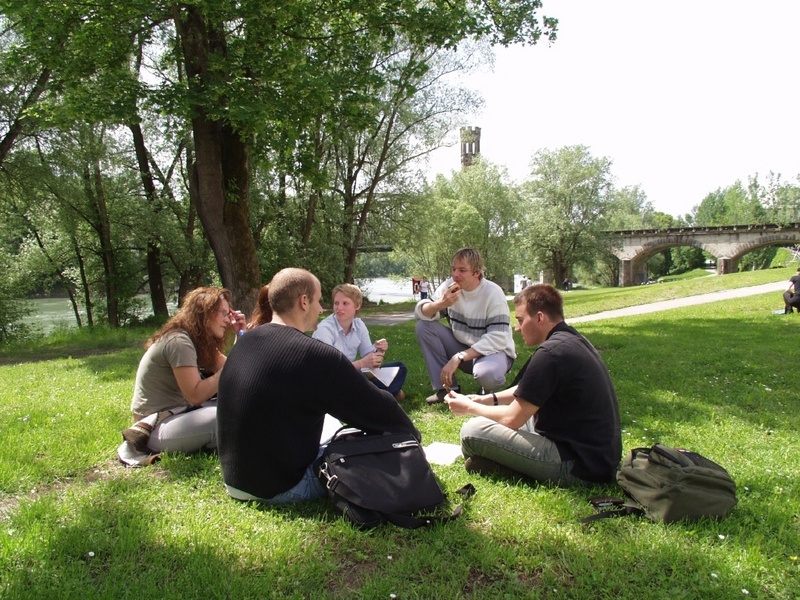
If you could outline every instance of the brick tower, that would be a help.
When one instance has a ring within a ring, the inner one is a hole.
[[[481,127],[463,127],[460,129],[461,151],[461,164],[463,169],[471,165],[475,159],[480,153],[480,145]]]

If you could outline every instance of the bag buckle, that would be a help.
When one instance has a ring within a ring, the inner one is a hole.
[[[330,490],[333,487],[334,483],[338,478],[335,474],[331,474],[329,470],[329,466],[327,461],[325,461],[319,465],[319,472],[320,476],[325,478],[326,482],[326,488]]]

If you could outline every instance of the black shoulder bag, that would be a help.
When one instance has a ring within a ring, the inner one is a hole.
[[[334,505],[355,525],[363,529],[370,529],[386,521],[405,528],[416,528],[457,518],[461,512],[461,505],[449,515],[420,515],[440,508],[446,500],[419,443],[411,434],[368,434],[357,429],[341,429],[334,436],[317,463],[317,473]],[[475,491],[469,483],[458,492],[466,496]]]

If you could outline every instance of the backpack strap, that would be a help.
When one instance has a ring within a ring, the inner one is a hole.
[[[591,516],[580,519],[580,523],[590,523],[602,519],[623,517],[632,515],[641,516],[645,514],[641,508],[633,504],[626,502],[624,499],[615,497],[595,497],[587,499],[597,512]]]

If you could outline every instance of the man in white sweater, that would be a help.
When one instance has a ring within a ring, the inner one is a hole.
[[[504,292],[498,285],[483,277],[483,259],[477,250],[463,247],[454,254],[451,265],[451,277],[444,281],[430,298],[419,300],[415,309],[417,338],[422,351],[434,393],[425,400],[429,403],[442,402],[449,389],[460,391],[455,376],[457,369],[472,375],[485,393],[504,387],[506,374],[510,369],[516,356],[510,320],[510,312]],[[447,316],[450,328],[438,320],[443,316]]]

